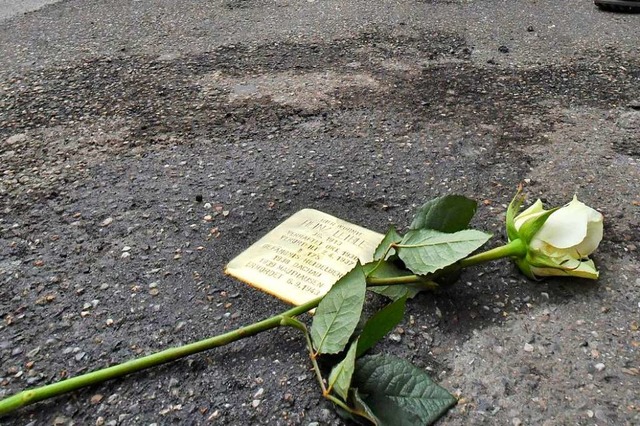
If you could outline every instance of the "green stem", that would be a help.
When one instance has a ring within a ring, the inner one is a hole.
[[[335,404],[339,406],[346,411],[357,415],[361,415],[358,412],[347,405],[341,400],[332,395],[327,393],[328,394],[323,394],[323,397],[329,400]]]
[[[182,358],[197,353],[217,347],[281,326],[293,326],[299,328],[299,324],[289,321],[294,317],[309,311],[317,306],[323,298],[319,297],[301,305],[288,310],[280,314],[241,328],[213,337],[179,347],[169,349],[120,364],[37,388],[23,391],[0,401],[0,416],[5,415],[27,405],[85,387],[123,376]],[[525,256],[527,247],[519,238],[504,246],[498,247],[469,257],[458,262],[454,265],[457,269],[511,256]],[[367,277],[367,286],[378,286],[421,283],[425,285],[425,278],[415,275],[409,275],[400,277],[384,278]]]
[[[324,396],[327,392],[327,390],[324,383],[320,369],[317,362],[317,356],[314,352],[313,344],[309,333],[305,324],[298,320],[294,318],[289,317],[285,317],[282,322],[282,325],[292,326],[302,331],[305,337],[306,344],[308,351],[309,356],[318,381],[320,387]]]
[[[501,259],[507,257],[524,257],[527,253],[527,246],[522,240],[516,239],[504,245],[465,258],[434,273],[434,276],[430,277],[430,278],[435,280],[438,276],[445,276],[448,274],[456,272],[463,268]]]
[[[367,277],[367,286],[371,287],[395,285],[412,284],[424,282],[424,278],[417,275],[405,275],[403,276],[386,278],[378,277]]]
[[[415,284],[419,283],[428,289],[437,289],[438,285],[432,282],[436,278],[459,269],[508,257],[521,257],[525,256],[527,252],[527,248],[524,242],[519,239],[517,239],[505,245],[494,248],[463,259],[429,276],[407,275],[389,278],[367,277],[367,285],[371,287],[392,285]]]
[[[468,257],[457,262],[457,265],[462,268],[471,266],[507,257],[524,257],[527,252],[527,246],[522,240],[516,239],[505,245],[497,247],[481,253]]]
[[[179,347],[172,348],[140,358],[131,360],[124,363],[64,380],[60,382],[21,392],[0,401],[0,416],[10,413],[24,406],[82,388],[173,361],[190,355],[230,343],[282,325],[291,325],[284,319],[302,314],[318,306],[323,297],[319,297],[302,305],[295,307],[280,314],[244,327],[213,337]]]

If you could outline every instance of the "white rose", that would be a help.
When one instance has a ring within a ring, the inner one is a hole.
[[[528,275],[532,275],[536,277],[547,276],[562,276],[567,275],[595,279],[599,274],[592,260],[586,258],[596,250],[603,236],[603,218],[602,214],[581,202],[574,196],[573,200],[568,204],[550,214],[540,229],[527,241],[528,251],[526,258],[517,261],[519,268]],[[541,201],[537,200],[533,205],[515,217],[513,224],[517,233],[526,224],[531,224],[537,218],[549,211],[544,209]]]

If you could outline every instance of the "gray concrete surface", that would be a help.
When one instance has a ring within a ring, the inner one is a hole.
[[[0,21],[6,20],[18,15],[37,10],[46,5],[57,3],[63,0],[0,0]]]
[[[481,202],[474,225],[495,234],[492,245],[504,241],[504,212],[518,182],[524,182],[531,201],[539,196],[549,205],[561,205],[575,194],[605,214],[605,239],[594,257],[603,274],[597,283],[557,279],[535,282],[525,279],[506,261],[466,271],[456,286],[436,295],[421,295],[409,304],[407,319],[378,349],[402,356],[426,370],[461,399],[442,421],[441,425],[635,425],[640,423],[640,260],[640,81],[639,14],[601,13],[587,0],[353,0],[79,1],[69,0],[0,22],[0,370],[0,396],[241,326],[283,309],[283,304],[223,275],[223,264],[299,208],[313,207],[384,233],[389,223],[405,229],[417,204],[444,193],[461,193]],[[7,424],[292,424],[344,424],[328,404],[321,400],[300,338],[293,331],[278,331],[144,373],[44,402],[1,420]]]

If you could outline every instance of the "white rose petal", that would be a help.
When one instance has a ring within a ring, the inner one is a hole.
[[[556,276],[567,275],[593,279],[599,277],[593,261],[586,259],[598,246],[603,236],[603,218],[602,214],[581,202],[574,196],[573,200],[563,207],[553,212],[547,219],[543,225],[528,243],[527,270],[535,276]],[[514,226],[518,232],[523,224],[542,215],[546,212],[541,201],[537,200],[533,205],[514,218]]]
[[[570,203],[551,214],[546,222],[533,239],[540,240],[558,249],[571,249],[578,252],[580,256],[586,256],[592,253],[597,247],[602,238],[602,215],[590,207],[581,202],[575,197]]]

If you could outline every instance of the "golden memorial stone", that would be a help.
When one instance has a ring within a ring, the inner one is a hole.
[[[225,269],[225,273],[292,304],[300,305],[325,294],[337,280],[351,270],[358,260],[363,264],[372,260],[375,249],[382,240],[383,235],[314,209],[303,209],[294,214],[264,236],[246,250],[229,262]]]

